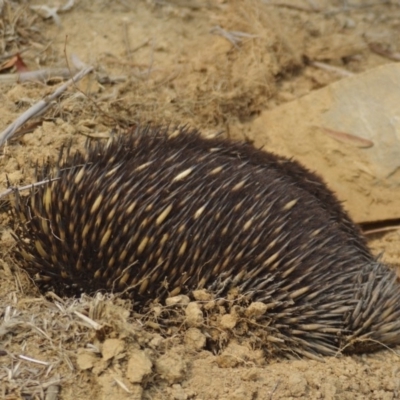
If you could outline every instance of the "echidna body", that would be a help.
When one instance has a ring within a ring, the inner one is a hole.
[[[17,231],[19,251],[27,271],[39,276],[39,285],[63,295],[75,295],[103,290],[129,293],[137,306],[178,293],[188,293],[195,288],[206,288],[222,297],[235,287],[251,300],[265,302],[268,310],[263,321],[275,351],[311,356],[316,354],[331,355],[343,347],[353,350],[374,349],[378,343],[389,345],[400,343],[400,293],[395,274],[373,258],[361,234],[321,179],[297,163],[254,148],[250,145],[221,139],[204,139],[196,132],[179,129],[172,134],[166,129],[139,128],[135,133],[119,136],[106,144],[92,143],[84,154],[67,155],[61,163],[56,180],[36,189],[29,198],[17,202],[16,213],[24,222]]]

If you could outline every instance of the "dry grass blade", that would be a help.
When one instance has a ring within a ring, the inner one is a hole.
[[[333,138],[338,141],[350,144],[356,147],[363,148],[369,148],[373,146],[374,144],[372,141],[355,135],[344,132],[336,131],[328,128],[322,127],[320,127],[325,133]]]
[[[60,389],[60,386],[55,384],[53,384],[49,386],[46,392],[46,395],[45,400],[56,400],[58,397]]]
[[[308,6],[295,5],[288,1],[289,2],[272,2],[269,0],[263,0],[263,3],[268,6],[285,8],[309,13],[319,13],[321,10],[313,4],[311,4],[307,7]]]
[[[17,356],[22,360],[38,364],[47,366],[51,364],[48,362],[36,359],[34,359],[34,358],[22,355]]]
[[[96,330],[99,330],[102,326],[96,322],[94,321],[90,318],[77,311],[74,311],[75,316],[76,315]]]
[[[39,43],[43,42],[43,38],[41,33],[36,24],[37,16],[33,11],[22,2],[4,0],[0,2],[0,53],[1,54],[7,53],[22,52],[21,45],[26,49],[32,42]]]

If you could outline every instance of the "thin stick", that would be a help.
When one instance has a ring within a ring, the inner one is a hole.
[[[38,81],[45,82],[52,78],[59,77],[63,79],[71,78],[72,73],[66,68],[48,68],[50,69],[45,69],[25,72],[12,74],[4,74],[0,75],[0,83],[14,83],[19,82]]]
[[[99,330],[102,326],[90,318],[77,311],[74,311],[74,314],[78,316],[80,318],[87,323],[96,330]]]
[[[398,230],[400,229],[400,225],[397,225],[393,226],[389,226],[373,229],[369,230],[365,230],[364,229],[363,234],[367,236],[369,235],[373,235],[377,233],[387,232],[391,231]]]
[[[342,68],[330,65],[322,62],[314,61],[310,64],[314,67],[336,73],[337,74],[345,77],[354,76],[355,74],[349,71]]]
[[[394,53],[387,50],[381,45],[377,43],[370,43],[369,46],[370,50],[379,55],[395,61],[400,61],[400,53]]]
[[[146,40],[141,44],[137,46],[130,50],[131,54],[137,51],[148,44],[149,43],[151,39],[150,38]]]
[[[6,196],[15,191],[19,191],[18,192],[40,186],[60,179],[60,177],[54,177],[56,178],[51,178],[47,179],[27,185],[18,187],[10,187],[5,191],[0,193],[0,199]],[[63,171],[77,167],[83,167],[86,165],[84,164],[79,164],[72,167],[64,168],[61,169],[60,172]]]
[[[25,186],[19,187],[12,187],[1,193],[0,194],[0,199],[6,196],[15,191],[21,191],[33,188],[44,184],[47,183],[58,180],[60,178],[51,178],[53,179],[48,179],[38,182],[33,183]]]
[[[44,112],[48,109],[53,101],[59,97],[62,93],[66,91],[68,87],[76,83],[93,70],[93,66],[89,66],[79,71],[76,75],[66,82],[61,86],[52,94],[47,96],[43,99],[38,102],[26,111],[21,115],[0,134],[0,146],[2,146],[15,132],[19,128],[32,117]]]
[[[18,355],[18,359],[19,358],[26,361],[35,363],[48,366],[51,363],[44,361],[39,360],[23,355]]]
[[[123,23],[124,37],[126,56],[131,63],[133,62],[131,47],[130,41],[129,38],[128,25],[127,21],[124,21]]]

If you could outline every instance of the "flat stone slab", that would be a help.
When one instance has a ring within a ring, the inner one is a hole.
[[[264,112],[250,124],[247,136],[255,141],[255,145],[264,145],[266,149],[297,159],[324,178],[340,199],[345,201],[345,206],[357,222],[373,221],[400,217],[400,64],[393,63],[341,80],[301,98]]]

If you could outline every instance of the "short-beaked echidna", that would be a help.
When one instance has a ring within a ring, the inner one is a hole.
[[[331,355],[343,348],[362,351],[400,343],[400,290],[394,273],[372,256],[361,233],[320,178],[296,162],[256,149],[252,145],[219,138],[204,139],[197,132],[181,128],[173,132],[167,129],[143,127],[130,134],[118,136],[106,143],[91,142],[84,153],[76,152],[62,157],[55,180],[35,188],[27,199],[17,196],[15,212],[20,221],[17,231],[18,250],[25,268],[44,290],[53,290],[62,295],[77,295],[102,290],[129,293],[137,306],[178,293],[187,293],[198,288],[205,288],[224,297],[233,287],[251,300],[266,303],[267,309],[263,322],[274,350],[302,355]]]

